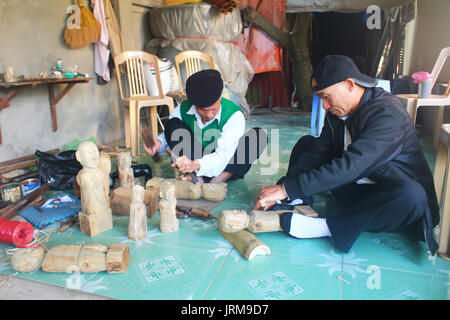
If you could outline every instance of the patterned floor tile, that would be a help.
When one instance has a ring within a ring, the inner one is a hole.
[[[235,249],[231,254],[217,276],[204,298],[208,300],[291,300],[314,299],[340,299],[340,280],[335,277],[331,274],[326,269],[312,263],[306,263],[294,257],[274,255],[258,256],[250,261],[245,260]]]

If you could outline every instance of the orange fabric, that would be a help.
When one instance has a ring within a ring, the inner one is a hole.
[[[244,33],[240,38],[239,44],[253,68],[255,73],[260,73],[272,71],[281,71],[282,53],[282,48],[278,43],[270,38],[267,34],[256,28],[253,27],[244,29]],[[284,26],[286,10],[286,0],[242,0],[238,2],[238,6],[241,10],[247,7],[253,7],[261,15],[270,21],[275,25],[280,28]]]

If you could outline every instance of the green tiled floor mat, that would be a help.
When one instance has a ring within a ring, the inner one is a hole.
[[[180,220],[180,230],[167,235],[159,231],[159,213],[153,218],[148,220],[148,235],[144,240],[132,241],[127,238],[128,217],[114,216],[114,229],[92,238],[81,233],[79,228],[70,229],[63,233],[52,232],[46,247],[50,248],[57,245],[99,243],[107,246],[117,243],[129,245],[131,257],[127,273],[114,275],[104,272],[93,274],[52,274],[41,271],[30,273],[16,273],[11,267],[8,256],[3,254],[6,244],[0,244],[0,273],[11,274],[24,278],[119,299],[143,299],[162,300],[184,299],[277,300],[328,299],[332,300],[373,299],[435,299],[444,300],[450,298],[450,263],[437,256],[431,258],[424,243],[415,243],[402,235],[392,233],[362,234],[348,254],[336,250],[328,238],[298,240],[282,232],[257,234],[258,238],[270,247],[272,255],[255,257],[252,261],[245,260],[219,232],[215,220],[205,221],[189,219]],[[238,209],[251,210],[260,188],[272,185],[286,172],[291,150],[300,137],[310,133],[308,116],[288,115],[266,112],[248,119],[247,127],[261,127],[268,133],[269,143],[262,157],[252,167],[245,179],[228,182],[228,198],[211,211],[216,216],[224,209]],[[168,178],[174,176],[169,157],[162,157],[162,161],[156,165],[149,156],[139,158],[139,163],[147,163],[152,167],[153,175]],[[430,139],[420,137],[427,161],[433,169],[435,156],[432,151]],[[326,200],[331,200],[327,194],[314,197],[314,208],[319,214],[326,213]]]

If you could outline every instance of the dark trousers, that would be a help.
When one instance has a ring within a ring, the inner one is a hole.
[[[329,212],[326,218],[327,224],[330,230],[333,242],[338,249],[347,253],[362,232],[395,232],[404,231],[414,238],[420,239],[422,231],[422,218],[428,207],[427,197],[424,189],[417,181],[410,179],[397,183],[359,184],[351,183],[330,191],[336,200],[335,212]],[[302,137],[294,148],[290,158],[289,169],[294,168],[296,161],[301,153],[309,150],[315,138],[310,136]]]
[[[224,172],[233,173],[233,177],[229,180],[244,178],[245,174],[250,170],[252,163],[258,159],[266,147],[268,141],[266,132],[259,128],[251,128],[240,140],[236,152],[224,170]],[[172,150],[179,150],[175,155],[180,156],[184,155],[192,160],[201,158],[205,154],[215,152],[212,150],[204,149],[201,144],[194,136],[189,127],[181,120],[177,118],[172,118],[167,123],[165,127],[165,135],[167,143]],[[180,149],[180,143],[182,144]]]

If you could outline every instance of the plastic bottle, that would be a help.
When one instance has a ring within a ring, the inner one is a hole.
[[[59,57],[57,60],[56,66],[56,70],[58,71],[62,71],[63,68],[62,61]]]

